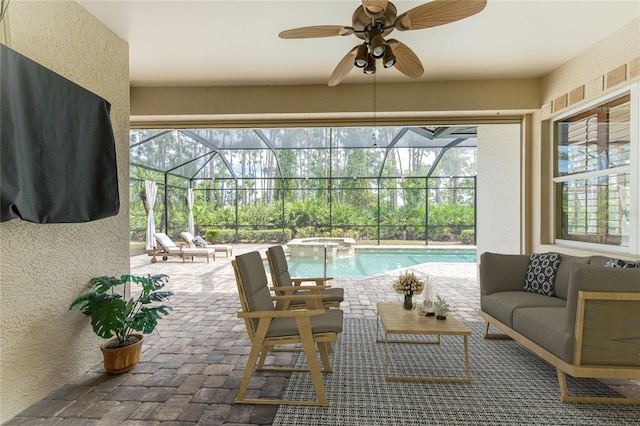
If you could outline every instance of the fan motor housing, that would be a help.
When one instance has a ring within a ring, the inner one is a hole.
[[[354,12],[352,19],[352,27],[355,31],[354,35],[361,39],[365,40],[367,36],[365,32],[368,26],[372,25],[372,18],[369,17],[365,11],[363,6],[361,4]],[[393,25],[396,19],[397,13],[396,6],[389,2],[383,16],[375,19],[375,24],[382,24],[385,29],[384,29],[381,36],[385,36],[395,29]]]

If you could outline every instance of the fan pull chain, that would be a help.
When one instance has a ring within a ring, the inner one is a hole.
[[[372,134],[373,146],[377,148],[377,123],[376,119],[377,105],[377,91],[376,74],[373,74],[373,91],[372,89],[373,95],[373,125]]]

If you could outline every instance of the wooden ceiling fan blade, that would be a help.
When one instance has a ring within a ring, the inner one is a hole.
[[[343,57],[334,70],[328,83],[328,85],[332,87],[337,85],[344,79],[354,66],[354,62],[358,45],[352,49]]]
[[[418,78],[424,73],[424,69],[419,58],[417,56],[410,48],[403,43],[394,39],[392,39],[387,42],[392,47],[392,51],[396,58],[395,68],[405,75],[411,78]]]
[[[446,24],[469,17],[480,12],[485,8],[487,0],[436,0],[413,8],[402,14],[396,19],[395,26],[398,30],[413,30],[434,27]]]
[[[382,16],[386,10],[388,4],[388,0],[362,0],[363,7],[367,16],[373,17],[373,18]]]
[[[322,25],[320,26],[311,26],[292,29],[280,32],[279,37],[285,39],[317,38],[326,37],[351,35],[354,31],[353,28],[349,27],[334,25]]]

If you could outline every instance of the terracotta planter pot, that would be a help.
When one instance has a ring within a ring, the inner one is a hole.
[[[109,344],[118,340],[114,338],[102,344],[100,348],[103,354],[105,369],[111,374],[119,374],[127,372],[134,368],[141,358],[143,339],[143,335],[139,334],[133,334],[133,336],[137,337],[141,340],[133,344],[118,348],[111,349],[107,348]]]

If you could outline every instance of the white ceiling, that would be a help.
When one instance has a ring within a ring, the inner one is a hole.
[[[278,37],[279,31],[304,26],[329,24],[351,26],[351,14],[361,3],[357,0],[324,1],[310,0],[271,1],[267,0],[251,1],[89,0],[77,0],[80,4],[126,41],[130,48],[130,78],[132,86],[251,85],[326,84],[335,66],[346,53],[362,41],[354,36],[311,39],[284,40]],[[439,27],[405,32],[395,31],[391,34],[414,50],[423,63],[425,72],[420,81],[538,77],[547,73],[633,20],[640,16],[640,0],[566,0],[489,0],[485,9],[477,15]],[[395,70],[379,68],[375,76],[377,82],[407,82],[412,80]],[[359,69],[353,69],[342,84],[370,82],[372,77],[363,75]],[[425,2],[397,0],[393,2],[400,13]]]

